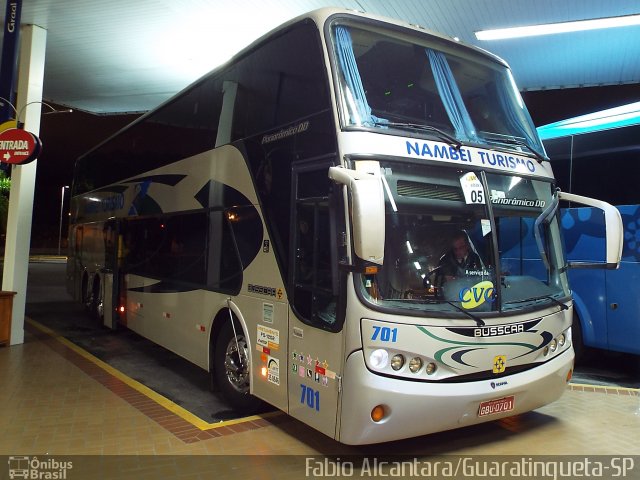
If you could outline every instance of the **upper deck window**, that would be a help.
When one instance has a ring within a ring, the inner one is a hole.
[[[455,43],[431,36],[393,30],[365,29],[344,24],[334,24],[332,32],[339,97],[343,128],[376,128],[391,131],[397,129],[434,135],[433,127],[462,142],[486,146],[497,146],[530,153],[530,149],[540,153],[544,151],[509,69],[494,58]]]

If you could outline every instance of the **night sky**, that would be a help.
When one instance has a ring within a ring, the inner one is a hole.
[[[82,154],[137,118],[137,115],[121,115],[101,116],[76,111],[72,112],[42,116],[40,136],[44,148],[38,160],[31,249],[35,251],[45,248],[57,249],[60,213],[61,189],[63,185],[71,185],[75,160]],[[640,84],[622,86],[525,92],[523,96],[531,113],[534,123],[538,126],[603,109],[609,108],[640,100]],[[66,216],[69,206],[69,192],[67,189],[64,208],[63,236],[66,229]]]
[[[64,185],[72,186],[74,164],[77,158],[137,118],[139,115],[117,115],[109,116],[95,115],[77,111],[71,113],[64,113],[43,115],[41,121],[40,136],[43,146],[38,162],[36,180],[31,247],[35,249],[57,247],[59,231],[61,196],[61,190]],[[63,223],[63,237],[66,233],[70,190],[65,191]]]

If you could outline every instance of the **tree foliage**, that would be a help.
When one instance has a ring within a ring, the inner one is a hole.
[[[6,235],[7,219],[8,214],[9,196],[11,181],[10,179],[3,170],[0,170],[0,234]]]

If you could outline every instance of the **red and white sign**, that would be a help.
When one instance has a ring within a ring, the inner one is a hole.
[[[11,128],[0,132],[0,162],[11,164],[24,164],[36,159],[41,149],[41,143],[39,138],[33,134],[25,130],[16,128]]]

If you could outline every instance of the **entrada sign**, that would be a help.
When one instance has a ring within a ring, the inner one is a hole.
[[[32,161],[36,159],[41,150],[41,141],[37,136],[25,130],[17,128],[11,128],[0,132],[0,162],[11,164],[24,164]]]

